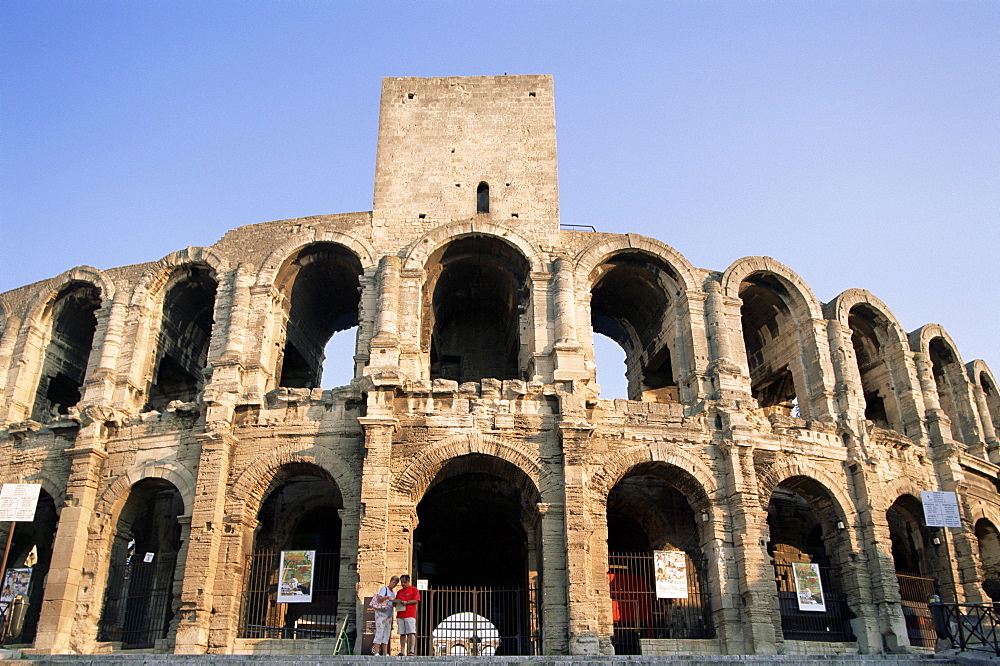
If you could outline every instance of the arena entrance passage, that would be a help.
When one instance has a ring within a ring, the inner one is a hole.
[[[98,640],[120,643],[122,649],[144,649],[154,647],[157,640],[166,638],[175,613],[175,567],[181,542],[181,529],[178,517],[183,511],[183,502],[178,490],[170,482],[157,478],[147,478],[133,485],[117,523],[114,542],[112,546],[102,612],[98,628]]]
[[[425,655],[472,654],[527,655],[540,654],[540,616],[537,596],[540,566],[538,492],[529,478],[512,464],[490,456],[471,454],[452,459],[440,470],[417,507],[418,524],[414,536],[414,567],[418,579],[427,579],[429,589],[425,591],[418,616],[418,653]]]
[[[767,521],[770,538],[767,549],[773,563],[781,618],[782,637],[788,640],[835,642],[853,642],[857,640],[849,621],[857,616],[850,608],[848,596],[844,590],[841,565],[851,546],[836,525],[843,522],[835,510],[828,492],[815,480],[801,476],[793,476],[780,483],[772,492],[767,509]],[[816,587],[812,574],[818,570],[820,585]]]
[[[715,637],[707,579],[707,568],[703,552],[703,540],[707,537],[701,533],[692,505],[705,506],[708,500],[697,481],[679,469],[662,463],[646,463],[635,467],[612,488],[607,500],[608,524],[608,572],[614,628],[612,639],[616,654],[640,654],[640,639],[706,639]],[[681,573],[666,598],[657,593],[655,551],[666,551],[674,569]]]
[[[954,601],[954,597],[948,599],[950,585],[939,585],[937,571],[948,571],[947,551],[940,555],[933,548],[933,536],[924,521],[922,503],[913,495],[903,495],[898,498],[886,513],[890,535],[892,556],[896,569],[903,613],[911,646],[934,648],[937,638],[929,607],[929,600],[932,595],[939,594],[947,601]]]
[[[258,529],[255,535],[253,551],[247,559],[240,637],[245,638],[332,638],[337,635],[339,598],[341,520],[338,512],[343,506],[340,491],[324,470],[312,464],[294,463],[281,468],[272,482],[272,489],[258,511]],[[308,602],[296,603],[278,602],[283,551],[316,551],[309,580],[298,581],[298,587],[312,599]]]
[[[0,621],[5,623],[4,630],[0,634],[0,645],[32,644],[36,634],[40,611],[44,596],[44,583],[48,574],[58,518],[54,499],[43,488],[40,493],[33,521],[16,523],[7,564],[8,569],[30,570],[28,592],[0,608]],[[9,529],[14,528],[15,522],[4,523],[4,529],[0,529],[0,543],[6,543]]]

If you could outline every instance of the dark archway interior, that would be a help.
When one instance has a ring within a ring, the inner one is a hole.
[[[954,386],[962,387],[965,383],[965,379],[956,355],[949,344],[942,337],[934,337],[929,344],[929,355],[941,408],[950,419],[952,436],[956,441],[963,442],[962,425],[953,390]]]
[[[890,416],[890,408],[894,416],[896,403],[891,374],[885,358],[880,333],[887,326],[883,318],[864,305],[856,305],[851,310],[848,321],[852,334],[852,344],[855,352],[865,400],[865,418],[884,428],[895,427],[896,419]]]
[[[794,562],[802,562],[815,563],[825,567],[831,564],[823,539],[823,528],[813,507],[808,500],[797,492],[779,485],[773,492],[767,508],[767,522],[770,534],[767,550],[776,565],[788,565]]]
[[[338,604],[342,521],[339,512],[343,507],[343,498],[336,484],[322,468],[306,463],[293,463],[282,467],[275,476],[270,489],[258,512],[258,528],[255,534],[243,614],[243,637],[285,636],[283,629],[295,626],[300,619],[307,617],[310,622],[307,626],[326,631],[335,631]],[[303,603],[277,603],[277,592],[281,563],[281,551],[315,550],[313,575],[307,586],[313,600]]]
[[[887,511],[887,518],[890,532],[891,552],[897,573],[915,576],[927,576],[932,574],[932,565],[929,557],[930,537],[924,524],[920,502],[911,496],[902,496]]]
[[[794,362],[798,353],[798,336],[787,303],[789,298],[788,291],[775,276],[763,273],[756,273],[745,279],[740,288],[742,329],[751,379],[752,394],[761,406],[791,416],[798,401],[790,364]]]
[[[414,536],[417,577],[429,579],[433,587],[477,586],[509,588],[524,588],[528,582],[529,529],[535,529],[524,524],[529,504],[533,506],[537,499],[526,497],[524,487],[509,480],[505,470],[499,470],[504,476],[497,475],[496,462],[484,456],[473,454],[452,461],[443,468],[418,505],[417,512],[419,523]]]
[[[76,405],[81,399],[81,390],[86,377],[86,371],[97,323],[96,312],[101,306],[100,291],[90,283],[74,282],[63,288],[56,297],[52,306],[52,331],[49,343],[46,349],[44,363],[32,410],[32,419],[45,423],[57,414],[66,414],[69,408]]]
[[[286,296],[287,316],[285,344],[280,365],[280,386],[291,388],[316,388],[320,386],[326,344],[335,333],[357,327],[359,322],[360,279],[363,269],[357,256],[345,247],[332,243],[317,243],[303,249],[279,271],[278,286]],[[344,377],[344,384],[348,383],[354,377]]]
[[[981,580],[984,592],[995,602],[1000,601],[1000,532],[992,522],[984,518],[977,521],[975,525],[975,534],[977,539],[982,570]]]
[[[157,639],[166,637],[174,612],[174,578],[176,562],[181,543],[181,528],[178,518],[184,511],[182,498],[175,487],[164,479],[150,478],[138,482],[132,488],[117,521],[115,538],[113,542],[99,630],[98,640],[122,642],[123,648],[150,648]]]
[[[172,401],[190,402],[196,400],[204,385],[208,353],[214,319],[214,311],[217,282],[208,268],[192,265],[179,269],[172,279],[173,283],[164,296],[163,315],[156,356],[155,379],[151,387],[146,409],[161,411]]]
[[[13,527],[14,531],[7,563],[7,569],[31,569],[31,580],[28,594],[24,600],[26,605],[23,613],[11,614],[11,622],[7,625],[5,644],[31,643],[35,638],[39,616],[44,595],[44,583],[49,570],[58,517],[54,500],[46,491],[41,489],[33,521],[2,524],[5,529],[0,530],[0,543],[6,543],[9,528]]]
[[[471,236],[456,240],[433,254],[427,264],[428,277],[425,284],[422,341],[423,350],[429,354],[431,378],[441,378],[464,382],[477,382],[484,378],[517,379],[522,377],[520,319],[528,304],[529,292],[527,281],[530,267],[523,255],[511,245],[493,237]]]
[[[675,319],[673,294],[678,290],[678,277],[671,268],[647,255],[637,252],[624,252],[614,256],[596,269],[591,301],[591,323],[594,331],[615,340],[626,352],[626,374],[629,385],[629,399],[638,400],[645,391],[658,391],[657,402],[677,402],[677,391],[662,390],[677,386],[670,346],[673,342]]]

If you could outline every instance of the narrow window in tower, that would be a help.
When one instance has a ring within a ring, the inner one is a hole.
[[[477,188],[477,213],[489,213],[489,185],[485,182],[481,182]]]

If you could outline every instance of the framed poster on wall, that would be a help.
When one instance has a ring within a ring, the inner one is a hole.
[[[312,584],[315,561],[315,550],[281,551],[281,567],[277,603],[308,603],[312,601]]]

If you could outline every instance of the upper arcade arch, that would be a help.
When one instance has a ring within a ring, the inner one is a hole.
[[[921,385],[924,393],[933,392],[938,404],[951,423],[951,436],[969,448],[981,443],[981,430],[976,417],[976,409],[971,400],[971,387],[957,346],[941,325],[928,324],[910,333],[910,347],[923,361],[924,378]]]
[[[596,268],[613,255],[626,251],[636,251],[651,255],[664,263],[672,274],[681,292],[699,289],[699,282],[695,275],[695,269],[685,257],[672,247],[655,239],[636,234],[627,234],[593,243],[578,253],[574,260],[574,269],[576,284],[593,286],[590,281]]]
[[[832,368],[828,368],[828,342],[819,335],[816,323],[823,322],[822,307],[809,287],[791,269],[768,257],[749,257],[735,261],[721,277],[723,296],[741,301],[740,319],[747,366],[751,380],[751,392],[763,409],[793,416],[796,405],[804,418],[828,417],[831,407],[826,401],[832,382]]]
[[[328,243],[342,246],[354,254],[364,272],[377,264],[377,251],[364,240],[350,234],[329,230],[312,230],[311,234],[297,234],[292,238],[274,248],[262,264],[257,274],[255,283],[257,287],[275,287],[282,268],[288,264],[296,255],[309,246],[320,243]]]
[[[402,251],[403,270],[425,270],[430,257],[447,244],[465,237],[474,236],[493,237],[515,248],[528,263],[530,272],[541,273],[545,271],[545,263],[536,246],[512,229],[498,224],[477,219],[472,219],[466,221],[443,225],[416,239]]]
[[[681,399],[680,388],[686,378],[693,376],[693,340],[690,311],[686,295],[691,276],[678,271],[672,263],[679,258],[668,246],[658,247],[651,240],[625,238],[600,243],[584,253],[587,266],[594,262],[591,271],[577,283],[589,286],[591,294],[589,306],[590,322],[594,332],[614,340],[625,352],[626,373],[629,399],[652,399],[658,402],[674,402]],[[681,264],[685,273],[691,267]]]
[[[977,359],[965,365],[976,394],[984,433],[988,439],[991,435],[990,430],[994,439],[1000,438],[1000,391],[999,386],[992,372],[984,361]]]

